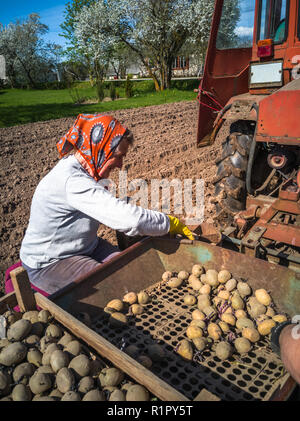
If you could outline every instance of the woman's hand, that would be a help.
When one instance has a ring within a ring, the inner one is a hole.
[[[180,234],[186,236],[188,239],[193,240],[194,240],[193,234],[192,233],[187,226],[186,226],[177,218],[173,216],[168,215],[170,222],[170,226],[169,233],[172,234]]]

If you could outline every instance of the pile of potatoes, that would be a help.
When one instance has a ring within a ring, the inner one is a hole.
[[[35,311],[20,313],[10,310],[3,314],[6,321],[6,337],[0,340],[0,400],[25,401],[55,401],[59,400],[66,401],[147,401],[151,399],[149,391],[144,387],[129,380],[121,370],[112,366],[108,366],[102,359],[90,352],[89,348],[66,330],[63,326],[56,322],[47,310]]]
[[[196,352],[198,357],[207,347],[212,347],[220,360],[227,360],[233,353],[242,354],[247,354],[251,349],[261,338],[270,335],[272,328],[278,323],[284,322],[288,319],[285,314],[276,314],[275,306],[269,293],[264,289],[253,290],[246,281],[234,279],[231,273],[225,269],[218,271],[211,269],[206,270],[202,265],[195,264],[190,273],[183,271],[176,273],[166,272],[162,275],[162,279],[168,287],[179,288],[184,285],[188,285],[188,292],[183,299],[183,304],[190,307],[192,320],[186,331],[187,339],[182,340],[176,347],[176,352],[187,360],[192,360]]]

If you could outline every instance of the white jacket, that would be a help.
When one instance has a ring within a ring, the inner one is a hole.
[[[97,231],[100,223],[131,236],[140,235],[160,236],[169,232],[169,218],[164,213],[145,209],[139,206],[135,206],[115,197],[86,173],[75,157],[72,155],[64,159],[61,159],[57,164],[39,183],[33,196],[28,227],[21,245],[20,256],[22,262],[34,269],[43,268],[61,259],[76,255],[91,255],[97,244]]]

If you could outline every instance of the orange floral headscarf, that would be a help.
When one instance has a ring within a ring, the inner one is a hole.
[[[100,170],[111,156],[119,144],[127,130],[124,126],[123,126],[114,118],[110,116],[106,116],[99,114],[80,114],[73,125],[62,139],[57,143],[57,147],[60,157],[62,157],[70,152],[74,148],[88,166],[94,179],[98,182],[100,178],[99,175]]]

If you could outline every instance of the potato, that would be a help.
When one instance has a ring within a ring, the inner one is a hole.
[[[16,366],[13,372],[12,376],[15,383],[21,383],[27,385],[31,376],[33,375],[35,371],[35,367],[32,363],[25,362]]]
[[[235,314],[236,319],[243,318],[247,318],[247,314],[245,310],[243,310],[239,309],[241,310],[237,310],[236,309]]]
[[[184,304],[188,306],[192,306],[196,304],[197,301],[195,296],[191,295],[190,296],[189,294],[184,297]]]
[[[124,350],[124,352],[130,356],[135,359],[138,357],[139,353],[140,352],[138,347],[134,345],[131,345],[127,346]]]
[[[249,328],[247,327],[242,330],[242,336],[247,339],[251,342],[253,343],[257,342],[260,338],[260,334],[259,333],[255,328]]]
[[[192,319],[195,320],[204,320],[206,316],[205,315],[203,312],[198,309],[194,309],[196,310],[193,310],[192,315]]]
[[[56,350],[51,354],[50,359],[50,365],[54,372],[57,373],[61,368],[66,367],[69,365],[70,359],[67,353],[67,352],[60,350]]]
[[[219,283],[218,278],[218,273],[217,271],[213,269],[210,269],[206,271],[206,281],[210,286],[214,287],[218,286]]]
[[[249,340],[243,337],[239,337],[241,338],[237,338],[234,342],[234,345],[238,353],[242,354],[247,353],[249,352],[251,348],[251,344]]]
[[[167,283],[167,287],[168,286],[172,288],[177,288],[181,286],[183,282],[183,280],[176,277],[172,277]]]
[[[234,290],[235,289],[237,285],[237,281],[233,278],[232,278],[228,280],[225,285],[226,290],[230,292]]]
[[[233,314],[223,313],[221,317],[221,320],[226,323],[232,326],[235,326],[236,324],[236,319]]]
[[[221,307],[225,302],[226,301],[221,298],[217,296],[214,296],[213,300],[212,298],[213,305],[217,308]]]
[[[73,369],[75,373],[75,377],[83,377],[88,376],[91,368],[91,363],[87,356],[82,354],[79,355],[72,359],[68,367],[69,368]]]
[[[247,304],[247,309],[250,316],[254,319],[255,319],[262,314],[265,314],[266,312],[266,306],[258,302],[258,300],[254,297],[250,297]]]
[[[32,396],[30,388],[28,386],[21,383],[22,384],[18,384],[13,388],[12,393],[12,400],[15,401],[31,401],[31,398]]]
[[[193,264],[192,270],[192,274],[197,277],[200,278],[200,276],[204,273],[204,269],[203,266],[199,265],[200,264],[195,264],[194,266]]]
[[[230,292],[226,290],[221,290],[220,292],[219,290],[218,297],[221,298],[223,300],[229,300],[230,296]]]
[[[171,279],[173,275],[172,272],[168,271],[167,271],[163,273],[162,278],[163,281],[167,281]]]
[[[68,391],[62,396],[61,401],[81,401],[81,399],[80,394],[74,391]]]
[[[2,338],[1,340],[0,338],[0,350],[6,346],[12,343],[6,338]]]
[[[74,375],[71,369],[66,367],[62,367],[62,368],[58,370],[56,377],[56,385],[58,390],[63,394],[71,390],[75,387],[75,383],[76,383]]]
[[[138,302],[139,304],[143,305],[149,303],[151,299],[150,298],[149,294],[144,291],[142,291],[137,294]]]
[[[148,391],[144,386],[140,385],[132,385],[128,390],[126,394],[126,401],[148,401],[150,400],[150,396]]]
[[[219,283],[224,284],[231,279],[231,275],[229,271],[225,269],[223,270],[221,270],[218,274],[218,279]]]
[[[177,277],[183,281],[187,280],[189,277],[189,273],[185,271],[180,271],[177,276]]]
[[[61,393],[58,389],[54,389],[50,392],[49,397],[57,398],[55,399],[60,400],[62,398],[63,394],[64,393]]]
[[[43,365],[39,367],[38,368],[35,372],[36,373],[42,373],[49,374],[52,379],[53,375],[55,375],[55,374],[51,366],[49,365]]]
[[[198,338],[194,338],[192,341],[195,347],[198,351],[202,351],[206,348],[207,344],[207,339],[204,337],[196,337]]]
[[[122,391],[118,389],[112,391],[110,395],[108,400],[111,401],[124,401],[126,400],[125,393]]]
[[[255,326],[253,322],[253,321],[248,318],[244,317],[237,319],[236,323],[236,327],[241,330],[245,328],[254,328]]]
[[[94,389],[95,385],[95,381],[94,381],[93,377],[89,376],[84,376],[80,381],[78,385],[78,392],[85,394],[91,390]]]
[[[255,319],[256,323],[257,324],[258,324],[266,320],[268,320],[271,318],[269,317],[265,314],[262,314]]]
[[[217,344],[215,351],[217,356],[220,360],[224,360],[228,359],[231,355],[233,351],[231,346],[229,343],[222,341]]]
[[[92,389],[83,396],[82,401],[105,401],[105,396],[103,392],[98,390],[99,389]]]
[[[144,309],[142,305],[138,304],[132,304],[129,309],[129,314],[135,315],[139,315],[143,313],[144,311]]]
[[[45,309],[41,310],[38,314],[38,321],[42,322],[43,323],[49,323],[53,318],[51,314],[48,310],[43,310]]]
[[[206,324],[204,320],[200,320],[196,319],[197,320],[192,320],[189,326],[197,327],[203,330],[206,329]]]
[[[152,365],[152,361],[148,356],[144,355],[139,355],[141,356],[138,356],[136,360],[138,361],[136,362],[138,362],[145,367],[149,369]]]
[[[278,314],[274,316],[273,317],[272,319],[277,323],[282,323],[286,321],[287,321],[287,317],[284,315],[282,314]]]
[[[30,334],[30,335],[26,337],[23,341],[23,343],[24,343],[28,346],[32,346],[39,345],[40,339],[41,338],[37,335],[34,335]]]
[[[189,284],[193,290],[198,291],[203,287],[203,285],[199,279],[197,277],[196,279],[192,279],[189,283]]]
[[[265,336],[271,333],[272,328],[276,326],[276,322],[274,320],[270,319],[268,320],[266,320],[260,323],[259,323],[257,328],[259,333],[264,336]]]
[[[234,292],[231,298],[231,305],[235,311],[236,310],[244,309],[245,304],[243,300],[240,296],[239,293],[235,292]]]
[[[46,349],[44,353],[43,352],[42,360],[42,364],[45,365],[50,365],[50,358],[53,352],[57,350],[61,350],[61,346],[60,346],[56,343],[51,343]]]
[[[34,348],[30,348],[27,354],[27,358],[28,362],[32,364],[37,367],[38,367],[42,365],[42,357],[43,355],[38,349]]]
[[[0,364],[7,366],[9,366],[21,363],[25,358],[27,353],[27,349],[26,345],[20,342],[15,342],[13,343],[8,345],[1,350],[0,355]]]
[[[0,396],[7,395],[10,391],[11,379],[7,372],[1,371],[0,371]],[[26,383],[24,380],[24,384]]]
[[[215,320],[218,314],[216,308],[212,306],[208,306],[203,309],[203,313],[205,314],[208,319],[212,321]]]
[[[67,332],[59,339],[60,340],[56,343],[59,345],[63,346],[63,347],[67,346],[68,343],[74,340],[74,337],[70,334]]]
[[[118,328],[123,327],[127,324],[128,321],[126,315],[122,314],[124,313],[116,312],[115,312],[110,315],[109,322],[110,326]]]
[[[203,335],[203,332],[201,328],[194,326],[189,326],[186,331],[186,334],[188,338],[192,340],[193,339],[204,336]]]
[[[52,396],[48,396],[44,395],[46,396],[39,394],[38,394],[33,397],[32,401],[55,401],[58,399]]]
[[[205,295],[209,295],[211,292],[211,286],[207,284],[204,285],[199,289],[199,293]]]
[[[117,311],[118,312],[122,311],[124,307],[124,305],[122,301],[118,299],[114,299],[110,301],[109,301],[106,306],[107,307],[111,309],[113,309]]]
[[[63,335],[63,332],[59,325],[53,324],[49,324],[45,332],[45,336],[49,336],[55,338],[59,340]]]
[[[138,298],[136,293],[134,292],[128,292],[128,293],[124,295],[123,300],[123,302],[128,303],[130,305],[137,303]]]
[[[209,295],[203,294],[198,296],[198,301],[197,306],[200,311],[201,311],[205,310],[203,309],[211,305],[211,301]]]
[[[3,315],[5,318],[8,325],[9,326],[22,318],[22,313],[14,311],[15,310],[7,310]]]
[[[241,297],[244,298],[247,296],[251,295],[252,292],[251,288],[246,282],[240,281],[237,285],[237,289]]]
[[[65,346],[64,351],[65,351],[72,356],[70,357],[72,358],[80,354],[82,350],[82,346],[80,342],[76,340],[72,340]]]
[[[32,324],[39,321],[38,316],[39,312],[35,310],[31,311],[28,311],[23,313],[22,318],[26,320],[29,320]]]
[[[186,360],[191,361],[193,357],[193,349],[190,341],[184,339],[184,340],[181,341],[176,348],[176,352],[183,358]]]
[[[271,307],[267,307],[266,314],[265,312],[266,316],[273,318],[273,316],[274,316],[276,315],[275,310]]]
[[[259,303],[264,305],[265,306],[269,306],[271,303],[271,298],[270,296],[265,289],[259,289],[255,291],[255,296],[257,300]]]
[[[230,332],[230,328],[228,324],[226,322],[222,321],[218,322],[218,324],[223,333],[227,333]]]
[[[30,332],[32,327],[32,325],[30,321],[25,319],[20,319],[14,323],[8,328],[7,333],[7,339],[12,342],[16,342],[20,341],[26,337]]]
[[[209,323],[207,329],[208,334],[211,338],[215,340],[219,340],[221,336],[222,332],[219,326],[215,323]]]
[[[162,346],[158,344],[152,344],[154,345],[149,345],[148,350],[149,357],[150,357],[152,361],[156,362],[160,362],[164,360],[166,356],[165,353],[165,352]]]
[[[204,284],[207,284],[207,281],[206,274],[202,274],[200,277],[200,281]]]
[[[113,367],[109,368],[105,368],[101,371],[99,376],[98,379],[101,386],[101,387],[112,386],[117,386],[122,382],[124,378],[124,374],[120,369]]]
[[[108,315],[110,315],[116,312],[116,310],[108,307],[104,307],[103,311]]]
[[[52,387],[52,383],[51,378],[49,374],[43,373],[35,372],[33,376],[30,378],[29,382],[29,386],[33,394],[37,395],[47,391],[48,390]]]
[[[40,337],[41,338],[43,336],[45,328],[45,325],[41,322],[36,322],[32,324],[32,329],[31,327],[30,335],[36,335]]]

